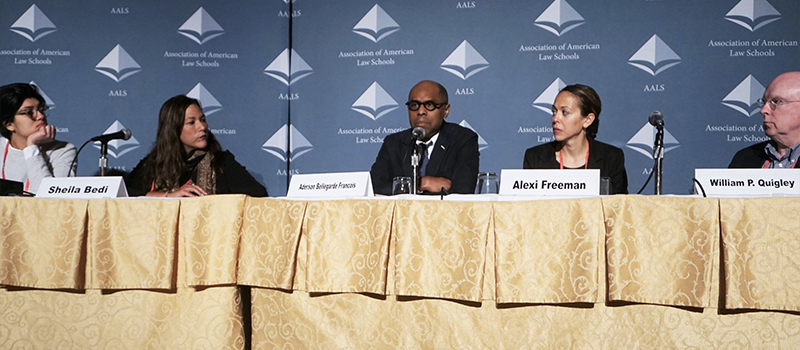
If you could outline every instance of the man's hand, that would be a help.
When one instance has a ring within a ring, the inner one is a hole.
[[[448,179],[443,177],[423,176],[420,181],[420,189],[431,192],[441,192],[444,187],[444,190],[449,190],[451,186],[451,181]]]
[[[55,140],[56,132],[54,125],[44,125],[35,132],[34,132],[28,136],[26,146],[39,145],[54,141]]]

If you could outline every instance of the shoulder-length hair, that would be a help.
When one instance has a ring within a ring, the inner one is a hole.
[[[148,166],[148,172],[146,178],[151,179],[154,190],[172,190],[181,186],[178,181],[186,166],[185,160],[187,155],[180,138],[184,123],[186,110],[192,105],[201,106],[198,100],[183,95],[179,95],[171,98],[163,104],[159,113],[159,118],[156,142],[153,148],[147,156]],[[221,152],[221,147],[212,133],[208,130],[207,145],[204,151],[212,154]],[[218,165],[215,158],[211,165],[216,169]]]
[[[33,98],[39,101],[40,107],[44,107],[46,103],[44,99],[39,92],[37,86],[27,83],[15,83],[0,87],[0,135],[10,140],[12,133],[6,127],[6,125],[15,121],[15,117],[17,112],[27,98]]]

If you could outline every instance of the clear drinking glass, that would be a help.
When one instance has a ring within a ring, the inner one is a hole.
[[[479,172],[478,177],[477,185],[475,191],[476,194],[497,194],[499,187],[499,183],[497,174],[492,172]]]
[[[611,188],[610,182],[610,178],[608,177],[601,177],[600,180],[600,195],[608,195],[613,194]]]
[[[410,194],[411,190],[411,177],[393,177],[392,195],[405,194]]]

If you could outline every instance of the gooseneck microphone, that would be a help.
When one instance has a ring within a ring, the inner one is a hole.
[[[426,134],[425,130],[421,127],[415,127],[412,131],[412,138],[419,141],[420,140],[424,140],[426,136]]]
[[[662,184],[664,148],[664,115],[659,111],[654,111],[648,116],[648,121],[656,130],[656,134],[654,138],[653,154],[654,166],[642,188],[636,193],[639,194],[644,190],[655,173],[654,194],[657,195],[662,195]]]
[[[648,118],[650,124],[656,128],[657,132],[654,141],[653,156],[655,163],[653,172],[655,173],[654,194],[657,195],[661,195],[662,193],[663,157],[664,159],[664,115],[659,111],[653,111]]]
[[[126,128],[113,133],[105,134],[93,137],[89,140],[90,142],[95,141],[99,141],[102,143],[106,143],[112,140],[117,139],[128,140],[131,136],[131,131]]]
[[[100,147],[101,155],[99,161],[100,176],[105,176],[106,169],[108,164],[107,153],[108,142],[112,140],[119,139],[126,140],[130,139],[131,135],[131,131],[126,128],[116,132],[102,135],[91,138],[88,142],[97,141],[101,143]]]
[[[73,176],[77,176],[77,171],[76,164],[79,154],[88,143],[96,141],[102,142],[101,143],[100,174],[104,176],[107,163],[107,143],[112,140],[116,139],[129,140],[132,134],[129,129],[125,128],[117,132],[95,136],[85,142],[78,150],[75,155],[69,168],[72,172]]]

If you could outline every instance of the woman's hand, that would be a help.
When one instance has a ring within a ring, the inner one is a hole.
[[[28,136],[26,146],[41,145],[55,140],[56,132],[54,125],[43,125],[36,131],[32,133]]]
[[[165,197],[191,197],[204,196],[208,193],[201,187],[193,183],[189,182],[176,191],[167,193]]]

